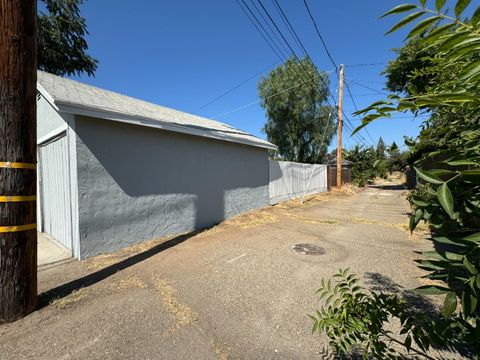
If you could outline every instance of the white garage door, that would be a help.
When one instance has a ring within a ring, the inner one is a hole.
[[[72,227],[71,204],[69,177],[69,165],[67,137],[64,134],[39,146],[39,184],[41,200],[40,201],[41,211],[42,231],[48,233],[64,246],[70,250],[72,249]]]

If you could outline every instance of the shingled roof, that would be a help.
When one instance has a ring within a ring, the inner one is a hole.
[[[63,112],[128,123],[182,133],[238,143],[269,149],[276,149],[277,147],[269,142],[220,122],[168,108],[93,86],[77,81],[65,78],[38,70],[38,82],[37,87],[40,93],[58,110]]]

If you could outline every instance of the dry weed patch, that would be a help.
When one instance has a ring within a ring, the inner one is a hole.
[[[244,228],[249,228],[266,224],[272,223],[277,221],[277,217],[272,213],[271,209],[262,209],[258,210],[254,210],[244,214],[242,214],[225,221],[223,224],[226,226],[230,226]]]
[[[81,288],[66,296],[66,297],[54,299],[50,304],[51,305],[58,309],[64,309],[71,306],[85,298],[88,294],[89,290],[85,288]]]
[[[156,292],[158,293],[161,299],[166,310],[172,314],[175,318],[178,326],[183,326],[195,323],[197,319],[197,316],[187,305],[180,303],[176,295],[176,291],[174,287],[172,282],[162,278],[158,277],[154,279],[154,284]]]
[[[119,280],[111,285],[112,289],[117,290],[122,290],[139,288],[142,289],[146,288],[147,286],[141,279],[136,276],[129,276],[127,277]]]

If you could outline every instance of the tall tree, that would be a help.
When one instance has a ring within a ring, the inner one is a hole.
[[[382,138],[381,136],[378,141],[376,151],[377,159],[380,160],[384,160],[385,158],[385,151],[386,149],[385,144]]]
[[[40,0],[43,4],[46,12],[40,11],[38,15],[38,68],[40,69],[60,76],[86,73],[90,76],[93,76],[96,69],[98,61],[87,54],[88,46],[85,37],[88,33],[85,19],[80,15],[80,6],[84,0]]]
[[[280,155],[284,160],[308,163],[313,163],[323,158],[335,132],[336,116],[335,109],[327,104],[329,80],[326,72],[320,72],[310,60],[306,58],[299,62],[290,58],[286,63],[277,67],[266,76],[261,78],[258,85],[258,89],[262,107],[266,110],[267,122],[263,129],[269,140],[278,146]]]
[[[36,307],[37,287],[37,236],[35,220],[36,216],[36,203],[35,199],[36,187],[35,169],[36,157],[36,31],[36,0],[0,0],[0,323],[17,320],[30,312]]]

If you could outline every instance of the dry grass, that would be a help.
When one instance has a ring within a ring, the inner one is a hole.
[[[258,210],[254,210],[249,212],[232,218],[223,222],[222,226],[226,226],[239,227],[244,229],[272,223],[278,221],[277,217],[273,213],[272,209],[262,209]]]
[[[86,265],[89,270],[99,270],[117,263],[120,259],[119,255],[116,253],[112,253],[110,254],[102,254],[92,258],[85,260]]]
[[[111,284],[111,288],[114,290],[123,290],[139,288],[142,289],[146,288],[147,286],[141,279],[136,276],[128,276],[128,277],[121,279],[118,281]]]
[[[349,221],[360,224],[365,224],[381,226],[385,227],[394,228],[402,231],[408,234],[411,239],[414,240],[419,241],[429,234],[429,230],[427,224],[419,224],[413,233],[410,232],[409,226],[409,222],[403,223],[390,223],[373,220],[369,219],[361,218],[354,218],[350,219],[346,219]]]
[[[360,192],[364,190],[364,188],[361,188],[351,183],[344,183],[346,184],[342,184],[342,189],[340,190],[339,191],[337,187],[332,187],[330,191],[330,192],[335,193],[341,193],[352,194]]]
[[[299,221],[307,223],[315,224],[332,225],[337,224],[340,222],[337,220],[333,220],[329,219],[323,220],[316,219],[304,216],[297,213],[297,214],[290,212],[283,212],[283,215],[289,218]]]
[[[180,327],[188,325],[193,324],[197,321],[197,316],[187,305],[180,303],[176,295],[176,291],[174,287],[172,282],[162,278],[158,277],[154,279],[154,283],[155,289],[159,295],[166,310],[170,313],[175,317],[176,322],[175,326],[167,331],[166,336]]]
[[[85,298],[88,294],[89,290],[85,288],[81,288],[62,298],[55,299],[49,304],[52,306],[58,309],[64,309],[71,306]]]
[[[88,259],[84,261],[88,269],[96,271],[107,267],[115,264],[127,258],[137,254],[142,253],[149,250],[155,246],[168,240],[173,237],[164,237],[135,244],[125,248],[112,253],[102,254]]]

